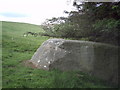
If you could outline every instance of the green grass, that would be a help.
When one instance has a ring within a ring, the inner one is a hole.
[[[29,24],[22,23],[8,22],[2,22],[2,32],[3,30],[2,39],[2,63],[2,85],[3,83],[2,87],[5,88],[104,88],[113,87],[106,84],[106,83],[98,79],[83,73],[79,72],[62,72],[57,70],[47,71],[42,70],[38,69],[34,69],[29,67],[24,66],[22,62],[25,60],[29,60],[37,49],[45,40],[49,39],[49,37],[40,36],[36,37],[32,36],[25,37],[21,36],[24,35],[22,34],[28,31],[37,32],[43,32],[43,31],[40,27],[40,26]]]

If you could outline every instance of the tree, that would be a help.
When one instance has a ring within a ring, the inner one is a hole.
[[[114,44],[116,45],[120,45],[120,42],[117,41],[120,39],[120,6],[120,2],[81,2],[78,0],[74,0],[73,5],[74,6],[77,8],[77,11],[73,11],[69,12],[65,11],[65,13],[69,14],[68,18],[66,18],[62,17],[49,19],[45,25],[43,26],[46,26],[48,31],[49,31],[54,35],[58,37],[74,38],[78,39],[79,38],[88,38],[88,40],[93,41],[108,43]],[[49,34],[50,36],[50,33]]]
[[[83,31],[82,34],[86,33],[85,36],[89,37],[89,39],[94,41],[110,43],[118,45],[116,44],[120,44],[118,41],[120,37],[120,30],[119,32],[120,26],[120,2],[82,2],[81,4],[79,0],[74,0],[73,4],[77,9],[78,11],[74,13],[75,12],[71,12],[71,15],[69,15],[73,18],[72,19],[81,20],[83,24],[79,24],[81,23],[78,21],[79,27],[83,29],[84,29],[84,33]],[[89,27],[85,29],[85,25],[89,26]],[[90,25],[87,23],[84,22],[90,22],[91,25]],[[81,17],[83,20],[83,21],[80,19]],[[77,16],[77,19],[76,18]]]

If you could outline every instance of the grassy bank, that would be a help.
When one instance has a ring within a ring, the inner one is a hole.
[[[23,33],[30,31],[33,32],[43,32],[43,31],[40,27],[40,26],[29,24],[22,23],[8,22],[2,22],[2,51],[3,49],[2,56],[2,76],[3,82],[2,80],[3,86],[3,88],[102,88],[113,87],[107,85],[102,81],[93,77],[80,72],[62,72],[57,70],[47,71],[37,69],[29,68],[31,67],[26,67],[22,62],[25,60],[29,60],[32,56],[36,50],[45,40],[49,39],[49,37],[41,36],[33,37],[35,36],[30,35],[26,37],[23,37]]]

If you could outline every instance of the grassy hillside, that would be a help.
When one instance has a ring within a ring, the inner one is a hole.
[[[39,36],[36,37],[32,36],[23,37],[23,33],[24,33],[28,31],[35,32],[43,32],[43,31],[40,27],[40,26],[29,24],[22,23],[8,22],[2,22],[2,33],[3,31],[2,38],[2,51],[3,49],[2,56],[2,71],[3,77],[2,75],[3,82],[2,80],[3,88],[57,88],[55,87],[60,88],[100,88],[113,87],[108,85],[102,81],[86,74],[79,72],[63,72],[56,70],[50,71],[46,71],[32,68],[24,66],[23,61],[25,60],[29,60],[32,56],[36,50],[45,40],[49,39],[49,37]]]

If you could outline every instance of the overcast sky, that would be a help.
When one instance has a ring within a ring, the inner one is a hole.
[[[3,21],[8,21],[23,22],[35,24],[39,24],[38,25],[42,23],[45,19],[49,19],[53,17],[67,16],[65,15],[67,14],[63,13],[64,11],[65,10],[70,11],[75,8],[72,5],[72,1],[74,0],[0,0],[0,20]],[[67,2],[70,1],[71,1],[71,3]]]

